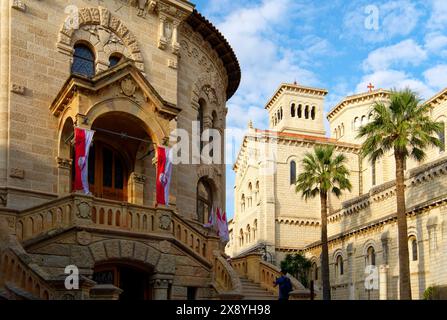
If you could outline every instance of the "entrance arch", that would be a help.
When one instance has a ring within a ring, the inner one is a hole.
[[[136,263],[123,260],[113,260],[95,264],[94,268],[93,279],[97,284],[110,284],[119,288],[124,291],[120,295],[120,300],[126,301],[145,300],[152,300],[153,296],[153,289],[151,283],[151,278],[154,272],[154,270]]]

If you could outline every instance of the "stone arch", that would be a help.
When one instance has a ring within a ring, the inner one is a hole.
[[[97,7],[82,8],[69,14],[63,24],[59,34],[57,45],[58,51],[69,56],[73,56],[73,46],[76,41],[84,41],[88,42],[94,47],[96,56],[97,72],[108,68],[108,60],[111,54],[115,53],[119,53],[135,62],[136,67],[144,73],[144,63],[140,48],[134,35],[125,25],[121,19],[111,14],[109,10],[101,6]]]
[[[141,106],[129,98],[119,97],[102,101],[90,107],[86,114],[90,125],[93,124],[96,119],[110,112],[118,112],[130,114],[140,120],[142,124],[154,143],[162,144],[164,137],[169,136],[168,128],[165,128],[158,122],[156,114]]]
[[[105,240],[96,242],[88,246],[92,259],[88,259],[89,263],[89,268],[93,269],[96,264],[104,263],[110,261],[114,261],[133,262],[152,270],[156,273],[164,273],[175,274],[175,258],[171,255],[161,252],[157,249],[151,246],[138,241],[119,239],[114,239],[112,240]]]
[[[206,179],[212,189],[213,195],[215,196],[214,201],[215,203],[222,204],[222,201],[220,193],[221,193],[220,187],[219,189],[220,184],[219,182],[222,176],[220,172],[217,168],[209,166],[203,166],[198,170],[197,175],[196,186],[201,179]]]

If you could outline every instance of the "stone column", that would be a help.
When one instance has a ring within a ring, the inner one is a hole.
[[[172,41],[172,51],[176,56],[179,52],[180,48],[179,42],[178,44],[178,27],[180,23],[179,21],[173,21]]]
[[[164,16],[160,16],[159,19],[159,35],[158,48],[162,50],[163,50],[166,48],[167,42],[165,35],[165,29],[166,17]]]
[[[71,176],[72,160],[70,159],[66,159],[58,157],[57,156],[56,162],[57,160],[58,174],[58,192],[59,196],[63,196],[68,195],[71,191],[71,186],[70,184],[71,180]]]
[[[169,289],[172,284],[173,275],[157,274],[156,274],[152,277],[151,281],[151,285],[153,289],[153,300],[167,300],[170,298],[168,292],[169,294]]]
[[[144,205],[144,185],[146,180],[146,176],[133,172],[130,177],[129,184],[129,199],[128,199],[130,203],[138,205]]]
[[[389,267],[388,265],[380,265],[379,270],[379,294],[380,300],[386,300],[388,299],[387,284],[388,271]]]

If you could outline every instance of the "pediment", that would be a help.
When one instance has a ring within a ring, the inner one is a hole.
[[[58,118],[73,101],[77,97],[85,96],[91,98],[88,100],[97,102],[114,97],[121,97],[130,99],[141,105],[148,104],[152,106],[154,110],[169,119],[174,119],[181,110],[176,105],[165,101],[132,61],[128,60],[116,66],[98,74],[92,78],[88,78],[81,75],[73,74],[66,81],[53,102],[50,107],[50,112]]]

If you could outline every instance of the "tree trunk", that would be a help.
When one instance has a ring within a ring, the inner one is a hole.
[[[398,241],[399,253],[399,277],[400,299],[403,300],[411,300],[411,292],[410,275],[409,260],[408,237],[406,212],[405,195],[404,172],[404,157],[395,151],[396,173],[396,188],[397,210]]]
[[[322,248],[321,267],[322,280],[323,290],[323,300],[331,300],[331,294],[329,270],[329,256],[328,249],[327,226],[327,196],[326,192],[320,192],[321,210],[321,244]]]

